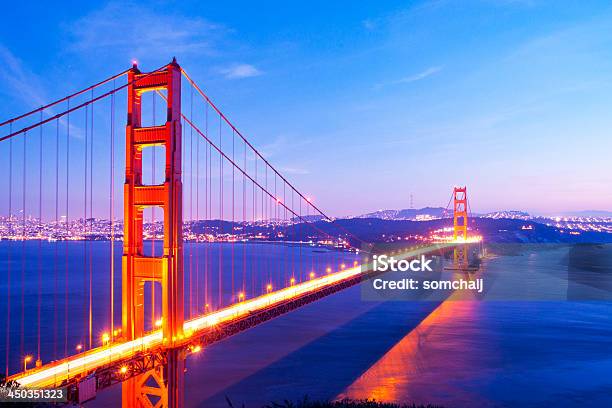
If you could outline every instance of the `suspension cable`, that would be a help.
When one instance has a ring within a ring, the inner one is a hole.
[[[308,201],[304,195],[291,183],[254,147],[217,107],[212,101],[186,72],[182,67],[181,72],[190,83],[206,101],[218,114],[241,138],[271,169],[278,176],[304,200]],[[333,219],[312,203],[309,204],[321,215],[326,219],[332,221]],[[338,227],[342,229],[354,238],[364,244],[367,243],[359,238],[339,224]]]
[[[183,120],[189,125],[202,137],[218,152],[222,159],[226,160],[234,166],[244,175],[259,188],[268,195],[269,199],[276,201],[276,197],[266,189],[251,176],[247,174],[245,170],[232,161],[230,157],[228,156],[213,142],[194,124],[185,117],[183,115]],[[312,223],[307,221],[296,212],[288,208],[285,203],[278,203],[288,210],[292,215],[309,224],[315,229],[320,232],[327,236],[331,237],[330,234],[317,227]]]
[[[4,126],[7,124],[11,124],[14,122],[29,116],[38,112],[41,112],[50,108],[58,104],[80,95],[90,90],[94,89],[118,78],[128,73],[129,69],[112,76],[97,83],[74,93],[57,100],[46,105],[40,107],[31,111],[5,121],[0,123],[0,127]]]
[[[17,131],[13,132],[12,131],[7,135],[0,137],[0,142],[26,132],[37,127],[61,117],[68,115],[72,112],[80,109],[119,91],[138,81],[142,80],[147,77],[166,68],[168,64],[145,74],[141,77],[133,80],[119,87],[98,96],[72,108],[68,108],[68,109],[39,122],[25,127]],[[62,100],[69,102],[71,97],[67,97]]]

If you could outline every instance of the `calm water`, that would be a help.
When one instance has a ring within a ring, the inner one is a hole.
[[[572,301],[556,300],[534,301],[447,301],[441,304],[432,302],[362,302],[360,288],[353,287],[219,343],[188,359],[185,392],[185,405],[189,407],[227,407],[226,396],[237,406],[243,403],[248,407],[286,399],[295,400],[307,395],[311,398],[375,398],[381,400],[435,403],[450,407],[479,406],[610,406],[612,402],[612,303],[605,301]],[[496,282],[513,281],[537,282],[541,274],[558,278],[562,270],[568,278],[568,249],[539,250],[527,248],[512,255],[495,257],[486,261],[482,272]],[[117,406],[121,394],[118,386],[100,394],[89,406]],[[551,293],[565,290],[568,296],[571,288],[561,289],[557,286]],[[280,254],[288,249],[278,246]]]
[[[76,346],[80,344],[86,350],[89,344],[89,310],[91,277],[92,327],[92,347],[100,346],[102,334],[109,331],[111,286],[110,281],[110,242],[44,242],[34,241],[16,242],[0,241],[0,371],[5,372],[8,342],[9,373],[23,370],[23,355],[37,356],[39,332],[38,313],[40,308],[40,343],[43,362],[48,362],[76,352]],[[292,276],[298,282],[307,279],[311,271],[322,275],[328,266],[336,270],[341,264],[352,265],[357,258],[354,253],[334,251],[316,247],[262,243],[246,244],[184,243],[185,305],[186,317],[199,315],[237,301],[239,292],[244,292],[248,298],[265,293],[267,284],[271,284],[275,290],[288,285]],[[121,323],[121,242],[116,242],[114,254],[114,320],[116,329]],[[157,317],[161,315],[161,288],[158,283],[153,299],[151,295],[151,286],[147,283],[145,287],[145,330],[153,328],[155,319],[150,312],[154,303]],[[162,253],[162,241],[156,241],[154,250],[150,241],[145,243],[145,255]],[[10,337],[7,343],[7,309],[10,305]]]

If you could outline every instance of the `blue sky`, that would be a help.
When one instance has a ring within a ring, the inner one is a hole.
[[[176,56],[183,67],[192,75],[230,118],[285,174],[333,215],[358,214],[384,208],[408,208],[411,193],[416,207],[446,205],[453,185],[467,185],[473,211],[520,209],[542,214],[591,209],[612,210],[612,177],[610,154],[612,147],[612,7],[606,2],[492,0],[441,1],[328,2],[209,2],[197,1],[133,3],[107,2],[56,2],[53,7],[34,7],[33,2],[18,2],[5,11],[0,33],[0,116],[5,119],[127,68],[135,58],[143,70],[154,69]]]

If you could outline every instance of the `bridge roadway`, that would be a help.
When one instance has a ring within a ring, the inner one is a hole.
[[[205,346],[266,321],[304,305],[353,285],[372,275],[371,264],[365,264],[316,278],[251,299],[245,300],[214,312],[184,322],[184,338],[178,340],[178,347],[188,353],[196,352]],[[69,396],[77,392],[77,384],[87,378],[96,378],[96,388],[101,389],[164,364],[167,351],[160,329],[149,333],[138,339],[126,342],[117,342],[65,358],[9,377],[26,388],[68,387]],[[424,254],[444,252],[455,245],[452,243],[417,247],[395,255],[396,259],[410,258]]]

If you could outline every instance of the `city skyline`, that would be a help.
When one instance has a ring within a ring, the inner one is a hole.
[[[612,124],[605,113],[611,88],[607,24],[612,18],[612,9],[604,2],[590,2],[591,7],[578,7],[570,2],[502,1],[454,3],[443,0],[406,3],[317,5],[317,12],[271,5],[238,16],[229,14],[212,3],[204,9],[193,3],[157,3],[147,6],[109,2],[93,3],[77,10],[43,10],[46,19],[27,33],[14,29],[29,11],[19,4],[7,12],[7,24],[1,28],[0,48],[3,118],[11,117],[126,68],[136,59],[143,70],[153,70],[175,55],[267,158],[333,216],[357,215],[380,209],[408,208],[411,194],[417,207],[445,205],[452,185],[467,185],[474,212],[517,209],[547,216],[582,210],[612,210],[612,191],[606,152],[612,147],[606,131]],[[95,213],[105,214],[105,191],[94,191]],[[94,159],[104,165],[107,147],[98,139]],[[77,150],[83,142],[77,128],[71,137]],[[20,197],[20,180],[14,175],[13,195]],[[118,115],[117,136],[121,140],[124,116]],[[118,170],[116,187],[120,193],[122,176]],[[458,15],[457,23],[448,23],[450,15]],[[331,188],[318,185],[323,177]],[[21,159],[16,155],[14,164],[17,169]],[[0,186],[7,191],[6,176]],[[7,214],[5,201],[0,210]],[[36,183],[36,173],[28,181]]]

